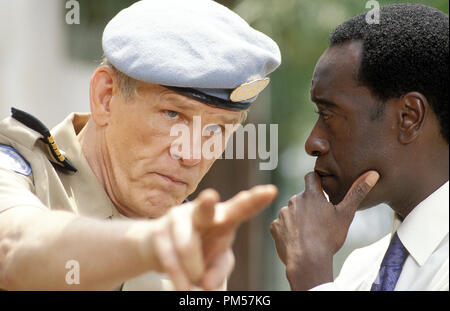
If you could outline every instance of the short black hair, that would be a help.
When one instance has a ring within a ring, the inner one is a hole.
[[[393,98],[397,98],[411,91],[416,91],[424,95],[427,99],[440,122],[442,136],[449,142],[449,93],[448,89],[449,77],[449,16],[434,8],[419,4],[397,4],[380,7],[380,18],[378,24],[366,22],[366,13],[353,17],[336,28],[330,35],[330,46],[339,45],[351,40],[362,41],[361,62],[358,75],[358,79],[361,84],[368,87],[376,97],[383,101]]]

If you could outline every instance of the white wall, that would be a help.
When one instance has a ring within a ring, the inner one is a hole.
[[[59,0],[41,0],[37,1],[23,0],[0,0],[0,120],[9,115],[12,106],[26,111],[36,116],[49,127],[53,127],[72,111],[89,111],[88,93],[90,76],[95,68],[95,63],[90,66],[82,62],[77,63],[68,58],[65,31],[64,27],[75,27],[79,25],[65,25],[65,1]]]

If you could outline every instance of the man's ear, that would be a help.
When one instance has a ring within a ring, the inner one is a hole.
[[[113,97],[117,92],[117,82],[116,75],[114,71],[111,67],[107,66],[102,66],[97,68],[92,77],[90,83],[90,105],[92,117],[94,121],[97,125],[101,127],[105,126],[109,123],[110,113],[110,104]]]
[[[428,103],[425,97],[421,94],[417,92],[411,92],[406,94],[399,99],[397,103],[398,107],[397,116],[399,124],[399,130],[398,137],[399,141],[403,144],[408,144],[415,140],[419,136],[424,123],[426,111],[429,107]]]

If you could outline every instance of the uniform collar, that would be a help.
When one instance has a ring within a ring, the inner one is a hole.
[[[447,181],[413,209],[402,222],[397,215],[394,220],[393,232],[397,231],[399,238],[410,254],[421,267],[424,264],[448,233],[449,231],[449,182]]]
[[[77,135],[87,123],[91,114],[83,114],[71,113],[65,120],[52,129],[52,134],[57,144],[78,170],[76,173],[72,173],[60,172],[58,173],[71,199],[75,201],[75,205],[77,209],[76,213],[82,215],[105,219],[114,217],[119,214],[102,186],[93,172],[82,151],[81,146],[77,138]]]

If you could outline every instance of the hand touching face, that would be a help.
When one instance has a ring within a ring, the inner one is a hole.
[[[335,206],[327,200],[324,195],[320,178],[316,173],[312,172],[305,176],[305,191],[290,198],[288,206],[282,208],[278,218],[271,223],[271,233],[275,241],[277,251],[280,258],[287,268],[287,273],[293,289],[308,289],[315,285],[332,280],[332,257],[342,246],[355,213],[359,205],[376,183],[379,177],[378,173],[370,170],[358,178],[353,184],[341,202]]]

